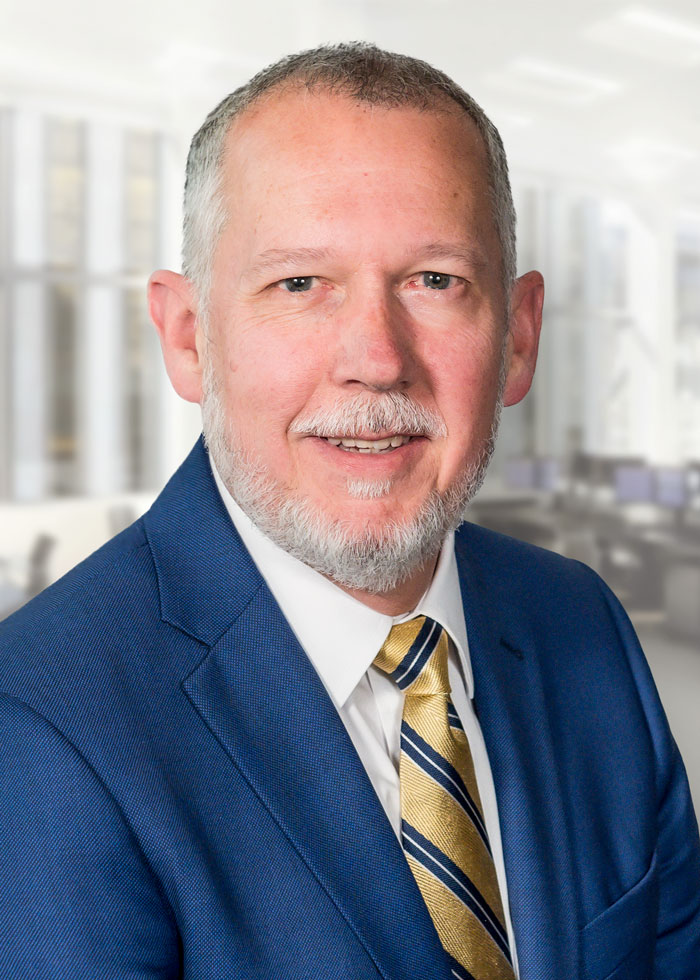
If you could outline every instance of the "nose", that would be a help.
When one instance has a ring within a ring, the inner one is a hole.
[[[334,365],[334,381],[343,387],[355,386],[375,391],[404,390],[414,382],[416,373],[416,362],[413,348],[411,327],[405,311],[388,288],[365,288],[347,297],[337,315],[336,354]]]

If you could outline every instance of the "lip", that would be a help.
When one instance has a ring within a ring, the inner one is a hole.
[[[397,469],[414,462],[422,452],[429,440],[425,437],[415,436],[406,444],[389,451],[373,453],[365,453],[343,449],[339,446],[333,446],[324,438],[308,435],[304,440],[322,465],[326,464],[340,469],[348,474],[357,475],[371,473],[375,475],[384,474],[389,475]],[[388,438],[372,432],[371,439]],[[368,437],[355,436],[359,439]]]
[[[378,441],[384,439],[396,437],[404,437],[408,436],[412,439],[421,437],[408,433],[386,430],[379,432],[367,430],[362,430],[362,432],[357,434],[349,435],[345,433],[341,435],[337,434],[330,436],[320,437],[324,439],[332,438],[341,439],[352,439],[368,441]]]

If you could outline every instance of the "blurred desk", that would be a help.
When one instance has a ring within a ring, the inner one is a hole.
[[[700,642],[700,546],[689,544],[678,544],[668,553],[664,582],[664,606],[667,616],[667,625],[671,633]]]
[[[506,492],[477,499],[470,509],[470,519],[486,527],[556,551],[591,566],[602,576],[632,614],[641,613],[666,621],[671,631],[694,640],[700,637],[700,527],[686,526],[680,515],[657,508],[646,508],[643,512],[597,501],[585,506],[580,500],[563,495],[532,492]]]
[[[32,503],[8,503],[0,505],[0,619],[8,615],[39,591],[58,578],[146,510],[152,501],[152,494],[123,494],[105,498],[61,498]]]
[[[478,499],[470,508],[469,515],[471,520],[484,527],[551,550],[558,550],[559,537],[558,524],[554,511],[543,503],[542,494],[518,493],[505,493]]]

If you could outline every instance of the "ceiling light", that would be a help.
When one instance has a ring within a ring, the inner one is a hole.
[[[700,27],[656,11],[643,8],[627,8],[619,13],[620,20],[641,29],[664,34],[678,38],[685,42],[691,41],[700,44]]]
[[[519,93],[566,104],[586,104],[600,97],[614,93],[620,89],[620,85],[614,81],[592,74],[576,71],[557,64],[530,58],[520,58],[508,65],[505,70],[497,75],[492,74],[489,80],[497,85]]]
[[[668,178],[684,165],[696,159],[698,154],[690,148],[676,144],[641,137],[629,139],[611,148],[608,152],[610,156],[614,157],[627,175],[644,182],[652,182]]]
[[[663,64],[692,66],[700,62],[700,22],[683,20],[646,7],[627,7],[606,18],[591,25],[583,34],[588,38]]]

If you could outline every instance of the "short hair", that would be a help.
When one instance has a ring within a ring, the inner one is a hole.
[[[516,256],[515,227],[516,221],[504,147],[498,131],[477,103],[446,74],[419,59],[385,51],[370,43],[353,42],[318,47],[288,56],[267,67],[226,97],[209,114],[193,138],[187,159],[183,224],[183,272],[193,283],[198,295],[200,317],[205,320],[211,282],[213,249],[225,225],[226,215],[220,184],[226,137],[233,121],[271,89],[289,83],[338,94],[361,102],[391,107],[414,107],[424,110],[443,108],[446,100],[456,103],[474,123],[483,141],[487,160],[487,176],[494,222],[500,245],[503,284],[508,290],[515,277]]]

